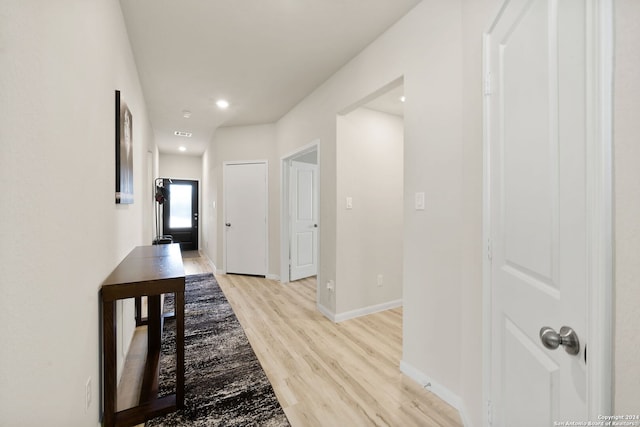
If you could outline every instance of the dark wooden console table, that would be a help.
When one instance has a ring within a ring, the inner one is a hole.
[[[133,249],[104,282],[101,289],[102,323],[104,410],[103,425],[107,427],[117,426],[121,427],[134,426],[154,417],[172,412],[184,407],[184,299],[185,277],[179,244],[142,246]],[[139,405],[122,411],[117,411],[117,377],[116,300],[141,297],[147,295],[148,307],[148,350]],[[176,389],[174,394],[158,398],[157,394],[160,350],[162,332],[161,295],[166,293],[175,293],[176,341]]]

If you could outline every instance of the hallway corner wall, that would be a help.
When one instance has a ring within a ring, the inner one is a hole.
[[[614,414],[637,414],[640,408],[638,398],[640,394],[640,366],[637,355],[640,351],[640,297],[640,264],[637,259],[640,252],[640,179],[640,146],[638,139],[640,124],[638,117],[640,110],[640,84],[638,77],[640,70],[640,28],[637,20],[640,15],[640,3],[635,0],[615,0],[614,5],[615,36],[614,105],[614,232],[615,272],[614,305],[613,309],[614,317]]]
[[[0,317],[3,344],[0,353],[0,418],[5,425],[46,425],[99,426],[101,376],[99,290],[105,278],[134,246],[142,244],[148,232],[143,225],[151,209],[151,198],[147,197],[148,151],[154,151],[154,138],[119,2],[110,0],[45,2],[34,0],[6,0],[0,7],[0,141],[0,179],[5,187],[0,224],[0,258],[2,262]],[[115,205],[115,89],[120,91],[133,116],[134,204]],[[119,311],[126,326],[120,331],[118,362],[121,366],[133,327],[132,304],[125,302]],[[87,408],[87,387],[92,398]]]

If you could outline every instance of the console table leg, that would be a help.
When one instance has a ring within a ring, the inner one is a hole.
[[[103,315],[103,345],[104,353],[103,368],[104,388],[105,392],[104,399],[104,427],[110,427],[115,425],[116,400],[117,387],[116,389],[117,375],[117,370],[116,366],[117,360],[117,352],[116,345],[117,341],[116,334],[116,324],[115,305],[114,301],[108,301],[102,303]]]
[[[152,295],[147,297],[148,311],[148,348],[150,353],[159,352],[161,344],[162,327],[163,323],[161,317],[161,299],[160,295]]]
[[[147,297],[148,311],[147,336],[147,356],[140,397],[140,402],[149,402],[157,398],[159,361],[161,349],[162,322],[161,315],[161,295],[150,295]]]
[[[184,292],[175,292],[176,336],[176,405],[178,409],[182,409],[184,406],[184,330],[185,325],[184,319],[185,301]]]

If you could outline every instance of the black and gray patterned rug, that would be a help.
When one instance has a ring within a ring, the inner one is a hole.
[[[227,427],[252,426],[284,427],[290,425],[276,397],[269,381],[254,353],[242,328],[233,311],[212,274],[187,276],[185,296],[185,409],[146,422],[146,427],[165,426],[223,426]],[[175,330],[174,321],[166,321],[160,363],[160,395],[173,394],[175,386]],[[165,299],[165,311],[172,311],[172,297]]]

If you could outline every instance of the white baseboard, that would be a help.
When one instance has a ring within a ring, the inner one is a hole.
[[[415,381],[427,390],[433,393],[457,410],[465,427],[473,427],[462,399],[456,394],[447,388],[436,382],[413,366],[404,361],[400,361],[400,371]]]
[[[384,303],[374,305],[333,315],[333,321],[337,323],[347,320],[371,314],[383,311],[402,306],[402,300],[398,299]]]
[[[330,310],[318,303],[317,306],[318,310],[326,317],[334,323],[339,323],[351,319],[371,314],[402,306],[402,300],[395,300],[384,303],[370,306],[342,313],[336,314],[330,311]]]
[[[225,272],[217,268],[213,260],[211,260],[206,252],[201,252],[201,256],[204,256],[207,261],[212,268],[214,274],[225,274]]]
[[[318,311],[330,320],[335,323],[335,315],[328,309],[319,303],[316,304]]]
[[[270,280],[278,281],[280,280],[280,276],[276,274],[267,274],[265,277]]]

